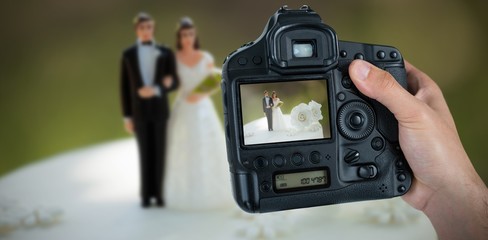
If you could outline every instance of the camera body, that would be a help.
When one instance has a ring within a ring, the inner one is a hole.
[[[398,139],[398,124],[392,113],[378,102],[363,95],[355,87],[348,76],[348,66],[355,59],[363,59],[390,73],[406,89],[406,73],[402,56],[397,49],[387,46],[339,41],[334,30],[323,22],[319,15],[307,6],[292,11],[284,6],[271,17],[262,34],[257,40],[247,43],[229,55],[224,62],[222,88],[227,151],[235,200],[242,209],[248,212],[267,212],[356,201],[389,198],[402,195],[410,188],[413,175],[400,149]]]

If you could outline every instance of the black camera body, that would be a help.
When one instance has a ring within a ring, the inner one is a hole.
[[[248,212],[267,212],[356,201],[390,198],[405,194],[411,186],[413,175],[400,149],[398,139],[398,124],[392,113],[378,102],[363,95],[355,88],[348,75],[348,66],[355,59],[363,59],[392,74],[401,85],[406,88],[406,73],[402,56],[397,49],[387,46],[339,41],[334,30],[323,22],[319,15],[306,6],[296,10],[291,10],[284,6],[271,17],[262,34],[257,40],[246,44],[230,54],[224,62],[222,86],[227,151],[235,200],[242,209]]]

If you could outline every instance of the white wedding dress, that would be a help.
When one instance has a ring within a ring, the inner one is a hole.
[[[195,103],[189,103],[186,99],[192,92],[194,88],[212,72],[209,66],[213,63],[213,57],[208,53],[203,51],[203,58],[194,66],[188,66],[178,60],[177,68],[180,79],[180,86],[170,118],[168,125],[168,132],[164,190],[165,203],[168,208],[188,210],[204,210],[222,208],[233,206],[232,191],[230,184],[230,177],[227,159],[224,132],[215,108],[210,97],[206,97]]]
[[[277,106],[279,102],[281,102],[279,98],[276,98],[272,100],[275,107],[272,108],[272,113],[273,131],[284,131],[288,129],[288,125],[285,120],[285,118],[282,112],[280,107]]]

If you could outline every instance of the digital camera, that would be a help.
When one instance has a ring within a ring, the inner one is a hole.
[[[406,73],[401,53],[393,47],[343,41],[339,41],[334,30],[323,22],[318,14],[306,5],[294,11],[284,6],[271,17],[262,34],[257,40],[245,44],[228,56],[224,62],[222,86],[227,151],[235,200],[242,209],[248,212],[267,212],[356,201],[389,198],[402,195],[410,189],[413,175],[399,147],[398,134],[398,124],[392,113],[378,102],[363,95],[355,88],[348,74],[348,66],[355,59],[363,59],[390,73],[406,89]]]

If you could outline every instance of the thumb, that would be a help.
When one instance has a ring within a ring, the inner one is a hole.
[[[391,111],[399,121],[407,120],[417,114],[420,108],[422,108],[424,104],[412,95],[406,90],[395,80],[391,74],[374,66],[374,65],[362,60],[354,60],[349,67],[349,72],[351,79],[360,92],[369,97],[378,101]]]

